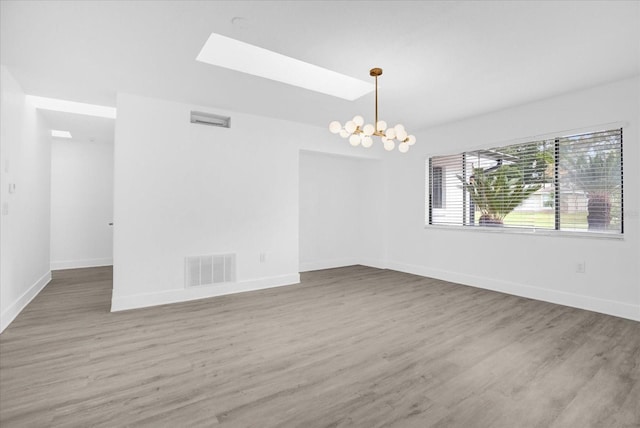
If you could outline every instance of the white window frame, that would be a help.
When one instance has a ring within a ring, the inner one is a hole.
[[[521,235],[567,237],[585,239],[625,240],[624,227],[624,196],[622,196],[622,204],[621,229],[620,233],[589,231],[571,231],[552,229],[517,227],[472,227],[461,225],[429,224],[431,216],[430,209],[430,159],[439,156],[452,156],[451,152],[429,154],[424,157],[425,173],[425,210],[424,215],[425,223],[424,230],[447,230],[460,232],[485,233],[501,233]],[[548,139],[563,138],[571,136],[608,130],[620,129],[622,134],[621,141],[621,156],[623,155],[623,142],[625,130],[628,126],[628,122],[613,122],[593,126],[550,133],[504,141],[498,143],[477,145],[457,150],[457,152],[464,153],[498,147],[522,144]],[[445,186],[443,186],[443,207],[445,206],[444,201]],[[622,175],[621,184],[624,188],[624,179]],[[624,158],[621,157],[621,166],[624,164]]]

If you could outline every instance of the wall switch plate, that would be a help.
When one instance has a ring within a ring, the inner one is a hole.
[[[261,263],[265,263],[266,261],[266,253],[262,252],[261,254],[260,252],[260,261]]]
[[[578,262],[576,265],[576,273],[585,273],[586,271],[586,264],[583,260],[582,262]]]

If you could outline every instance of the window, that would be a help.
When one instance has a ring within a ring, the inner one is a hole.
[[[619,234],[623,233],[623,193],[622,128],[535,141],[430,158],[427,165],[428,175],[427,224],[463,226],[517,228]]]
[[[436,166],[432,168],[432,181],[431,179],[432,187],[431,189],[432,193],[432,207],[438,209],[443,208],[443,185],[442,181],[443,173],[443,166]]]

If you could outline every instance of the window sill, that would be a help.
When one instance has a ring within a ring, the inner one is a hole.
[[[559,231],[546,229],[526,228],[495,227],[473,226],[425,225],[424,230],[450,230],[464,232],[469,231],[473,233],[492,233],[521,235],[544,236],[571,238],[606,240],[613,240],[620,241],[624,240],[624,235],[601,232],[585,232]]]

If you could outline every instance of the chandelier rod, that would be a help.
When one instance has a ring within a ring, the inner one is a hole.
[[[374,131],[373,135],[384,136],[383,131],[378,130],[378,78],[383,72],[381,68],[372,68],[369,75],[375,78],[375,114]]]
[[[375,95],[375,119],[374,126],[377,127],[378,119],[378,77],[376,74],[375,79],[375,90],[376,88]]]

